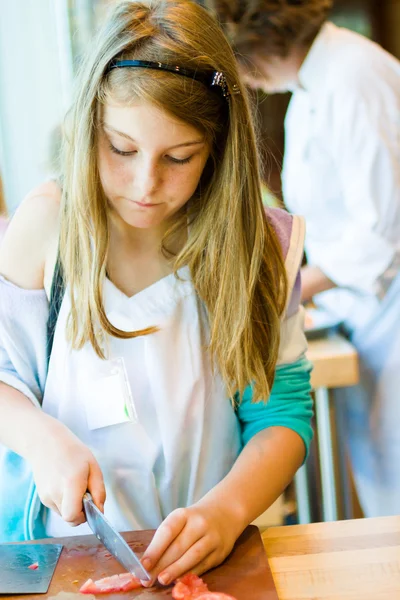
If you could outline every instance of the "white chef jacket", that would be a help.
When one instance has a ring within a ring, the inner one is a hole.
[[[365,316],[369,318],[377,306],[376,300],[383,297],[390,283],[397,274],[400,261],[400,63],[376,44],[357,34],[328,23],[323,26],[299,73],[300,87],[293,93],[285,123],[286,146],[283,174],[283,188],[285,201],[290,210],[304,215],[307,223],[306,251],[309,264],[317,266],[342,289],[319,295],[318,301],[347,319],[355,309],[355,301],[363,299],[367,306]]]
[[[398,514],[400,510],[400,258],[400,63],[376,44],[357,34],[326,23],[312,45],[299,74],[300,86],[293,94],[285,122],[286,142],[283,175],[284,198],[289,210],[305,215],[307,227],[306,251],[309,264],[319,267],[338,287],[315,296],[316,303],[328,309],[344,321],[360,357],[360,385],[335,392],[336,410],[342,412],[342,439],[347,442],[358,494],[366,516]]]

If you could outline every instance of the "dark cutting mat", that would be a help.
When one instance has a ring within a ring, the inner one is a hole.
[[[58,544],[42,544],[23,543],[19,544],[0,544],[0,594],[42,594],[47,592],[51,580],[62,550],[62,545]],[[34,570],[29,569],[29,566],[38,562],[38,568]]]

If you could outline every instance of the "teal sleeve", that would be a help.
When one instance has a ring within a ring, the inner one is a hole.
[[[277,367],[274,382],[268,402],[252,403],[252,386],[248,386],[245,391],[242,400],[237,409],[238,418],[241,426],[242,440],[243,445],[247,444],[251,438],[259,432],[269,427],[278,426],[286,427],[296,432],[302,439],[305,446],[307,459],[310,443],[314,434],[311,424],[313,413],[313,402],[310,394],[311,390],[310,375],[313,365],[304,357],[294,363]]]

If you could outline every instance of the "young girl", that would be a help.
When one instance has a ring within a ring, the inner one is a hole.
[[[298,271],[302,255],[303,221],[278,210],[264,214],[254,133],[245,92],[240,84],[234,56],[218,25],[202,8],[186,0],[165,0],[152,3],[122,2],[112,12],[81,70],[74,103],[68,118],[61,194],[54,182],[38,189],[21,204],[8,230],[1,253],[0,336],[1,343],[0,440],[4,443],[0,508],[3,540],[62,535],[87,532],[81,501],[86,489],[118,530],[158,528],[142,563],[164,585],[190,570],[199,574],[223,561],[242,530],[280,495],[304,460],[312,433],[309,374],[299,301]]]

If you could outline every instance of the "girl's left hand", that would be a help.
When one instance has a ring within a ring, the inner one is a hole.
[[[169,584],[189,571],[199,575],[220,564],[230,553],[237,538],[243,529],[232,517],[227,509],[219,509],[209,503],[203,506],[201,502],[188,508],[180,508],[172,512],[159,527],[142,559],[142,564],[149,572],[153,580],[157,579],[163,585]]]

